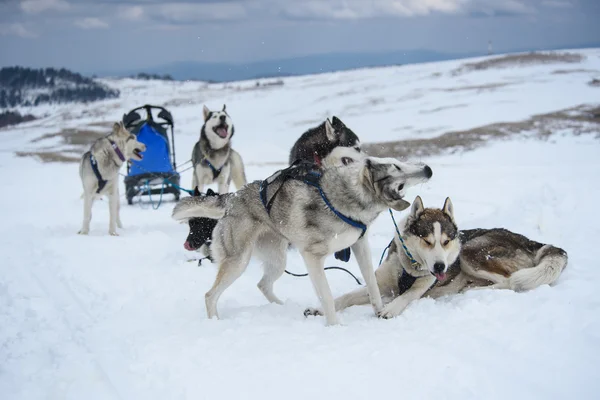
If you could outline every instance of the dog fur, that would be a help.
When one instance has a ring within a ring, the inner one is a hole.
[[[376,271],[377,282],[383,297],[390,301],[383,309],[379,316],[389,319],[400,314],[411,302],[424,296],[434,298],[461,293],[468,290],[487,288],[520,291],[530,290],[545,284],[554,284],[566,267],[568,260],[567,252],[557,247],[533,241],[524,236],[501,228],[457,230],[452,202],[447,198],[442,209],[424,208],[421,198],[417,197],[413,203],[410,214],[401,225],[400,229],[407,248],[418,264],[412,265],[397,236],[393,240],[386,259]],[[368,303],[368,293],[364,287],[335,299],[335,309],[339,311],[351,306]],[[322,311],[310,308],[305,311],[305,315],[320,315]]]
[[[122,122],[118,122],[113,125],[112,133],[94,142],[90,150],[81,157],[79,168],[79,172],[83,187],[84,210],[82,227],[78,234],[85,235],[89,233],[93,203],[95,199],[107,196],[109,200],[110,219],[109,224],[109,235],[118,236],[116,228],[122,228],[120,217],[120,206],[118,173],[124,162],[118,157],[109,140],[114,142],[127,160],[131,159],[140,161],[143,157],[141,153],[146,150],[146,146],[137,140],[136,136],[125,129]],[[99,183],[90,163],[90,153],[97,161],[97,167],[103,179],[108,182],[98,194]]]
[[[267,196],[271,196],[277,190],[270,213],[266,211],[259,194],[261,181],[249,183],[236,193],[210,197],[189,197],[181,200],[174,208],[173,218],[182,221],[195,217],[220,218],[212,237],[211,252],[219,267],[215,282],[205,297],[208,318],[218,317],[217,303],[220,296],[246,269],[253,252],[264,261],[264,274],[257,286],[269,301],[281,304],[281,300],[273,293],[273,283],[284,273],[287,249],[290,243],[299,250],[304,260],[316,293],[323,307],[328,325],[338,324],[331,292],[324,270],[324,259],[330,254],[351,246],[367,287],[370,301],[377,313],[382,309],[381,297],[375,280],[367,234],[361,236],[362,230],[349,225],[333,213],[325,204],[318,190],[298,180],[275,180],[267,189]],[[401,211],[410,205],[403,198],[408,187],[427,181],[433,173],[427,165],[401,162],[395,159],[367,157],[346,166],[325,168],[320,179],[320,186],[330,202],[338,211],[351,218],[360,221],[368,227],[382,211],[389,207]]]
[[[231,148],[231,139],[234,133],[234,126],[224,104],[222,111],[211,111],[204,105],[203,110],[204,123],[201,129],[200,139],[195,145],[192,152],[193,175],[192,186],[202,192],[205,184],[218,183],[218,192],[222,194],[229,192],[229,186],[232,179],[237,190],[247,183],[242,158],[236,151]],[[220,171],[217,177],[210,165]]]

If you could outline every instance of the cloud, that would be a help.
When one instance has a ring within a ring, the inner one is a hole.
[[[214,2],[194,3],[187,3],[179,2],[173,3],[149,4],[143,7],[139,6],[125,6],[121,7],[118,14],[121,18],[133,21],[150,19],[152,20],[177,24],[190,24],[200,22],[212,21],[214,22],[240,20],[247,16],[246,7],[242,2],[224,2],[218,3]]]
[[[109,27],[109,24],[102,20],[98,18],[89,17],[87,18],[79,19],[74,22],[74,24],[78,27],[82,29],[105,29]]]
[[[554,8],[570,8],[574,6],[574,4],[570,1],[545,0],[540,3],[544,6]]]
[[[32,14],[39,13],[50,10],[64,11],[70,8],[70,4],[63,0],[23,0],[20,4],[22,10],[26,13]]]
[[[373,0],[369,1],[361,0],[329,0],[325,1],[315,0],[298,0],[280,6],[280,13],[285,16],[293,18],[310,19],[361,19],[381,17],[409,17],[425,15],[436,12],[452,14],[457,13],[472,0]]]
[[[38,36],[26,28],[20,23],[12,23],[10,24],[0,24],[0,36],[15,36],[23,38],[34,38]]]

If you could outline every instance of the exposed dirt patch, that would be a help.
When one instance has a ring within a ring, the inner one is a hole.
[[[485,70],[493,68],[497,68],[518,67],[532,65],[556,63],[578,63],[584,60],[584,56],[579,54],[564,52],[561,53],[557,52],[533,52],[525,54],[515,54],[489,58],[482,61],[464,64],[460,67],[454,70],[451,74],[456,75],[471,71],[481,70]]]
[[[369,143],[362,146],[369,155],[381,157],[412,158],[472,150],[491,140],[499,140],[518,135],[526,135],[541,138],[546,138],[558,131],[569,130],[575,135],[588,134],[593,134],[600,139],[600,106],[580,106],[556,112],[534,116],[527,120],[518,122],[492,124],[464,131],[449,132],[433,139],[415,139],[378,143]]]
[[[552,71],[552,74],[558,75],[565,74],[587,73],[595,73],[600,72],[600,71],[596,70],[586,69],[560,69]]]
[[[596,87],[600,87],[600,79],[592,79],[588,84],[591,86]]]
[[[26,151],[21,151],[14,153],[20,157],[32,157],[42,162],[58,162],[63,163],[78,162],[81,155],[88,150],[94,141],[105,136],[109,133],[108,129],[102,132],[88,129],[64,129],[59,132],[47,134],[31,140],[31,143],[42,144],[49,143],[38,150]],[[98,123],[93,126],[102,126]]]

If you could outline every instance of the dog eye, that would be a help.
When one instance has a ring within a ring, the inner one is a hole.
[[[404,187],[404,184],[400,184],[398,187],[398,191],[402,191]]]
[[[362,148],[358,147],[353,148],[358,152],[362,151],[361,150],[361,149]]]
[[[424,238],[421,239],[429,246],[430,246],[432,245],[433,244]]]
[[[401,168],[399,166],[395,165],[394,165],[396,169],[400,172],[402,172]]]
[[[446,239],[448,240],[445,240],[442,244],[443,246],[447,246],[449,244],[450,240]]]
[[[351,158],[347,157],[343,157],[341,160],[343,165],[347,165],[354,162],[355,161]]]

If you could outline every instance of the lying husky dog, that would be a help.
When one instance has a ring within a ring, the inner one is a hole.
[[[110,235],[117,236],[116,227],[122,228],[119,212],[120,208],[118,173],[123,164],[130,159],[140,161],[143,157],[141,153],[147,149],[143,143],[137,141],[136,136],[125,129],[122,122],[114,123],[112,131],[109,135],[94,142],[90,150],[82,156],[79,167],[79,173],[83,184],[84,211],[83,224],[79,234],[88,234],[92,215],[91,213],[94,200],[103,196],[108,196],[110,213],[109,230]]]
[[[254,249],[264,261],[264,274],[257,286],[270,302],[282,303],[273,292],[273,284],[285,271],[287,247],[290,243],[300,251],[317,295],[323,307],[328,325],[337,324],[332,294],[324,272],[325,257],[344,248],[352,246],[369,293],[371,303],[377,313],[383,308],[372,265],[366,229],[385,208],[402,210],[410,206],[403,198],[408,187],[427,181],[433,173],[427,165],[406,163],[393,159],[367,157],[346,166],[321,169],[299,164],[277,173],[266,180],[252,182],[234,194],[228,194],[215,197],[190,197],[181,200],[174,208],[173,218],[180,221],[195,217],[220,218],[212,237],[211,253],[220,267],[214,284],[205,297],[208,318],[218,317],[217,303],[220,296],[246,269]]]
[[[234,133],[234,126],[224,104],[222,111],[210,111],[205,105],[203,109],[204,123],[201,129],[200,139],[195,145],[192,152],[193,175],[192,186],[202,192],[204,185],[218,182],[218,193],[227,193],[232,178],[237,189],[246,184],[246,180],[243,162],[241,156],[231,148],[231,138]]]
[[[393,300],[385,306],[381,313],[382,318],[391,318],[400,314],[411,302],[424,296],[435,298],[476,288],[493,288],[523,291],[533,289],[541,285],[554,283],[567,265],[567,254],[563,249],[533,241],[521,235],[500,228],[488,229],[457,230],[451,200],[447,198],[442,209],[424,208],[421,198],[417,197],[413,203],[410,214],[401,226],[402,236],[406,249],[396,235],[391,245],[386,260],[376,271],[377,282],[383,296]],[[368,304],[368,291],[363,288],[337,298],[334,303],[337,311],[353,305]],[[305,315],[321,314],[320,310],[306,309]]]
[[[292,148],[289,156],[290,164],[297,160],[313,161],[318,165],[324,167],[346,165],[360,159],[365,156],[361,152],[359,139],[340,119],[334,116],[332,122],[328,119],[315,128],[311,128],[300,137]],[[210,253],[210,238],[218,220],[207,218],[192,218],[188,221],[189,227],[189,232],[183,247],[190,251],[199,251],[212,260]],[[196,187],[194,197],[202,195]],[[209,189],[205,195],[216,195],[213,191]],[[349,256],[349,248],[344,255]],[[336,257],[341,259],[341,255]]]

